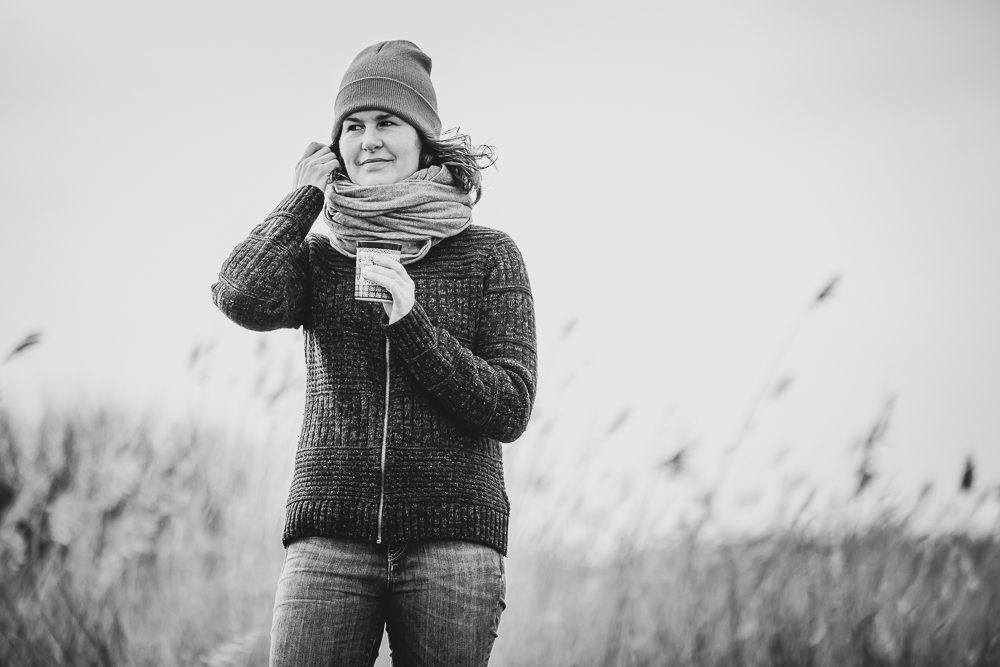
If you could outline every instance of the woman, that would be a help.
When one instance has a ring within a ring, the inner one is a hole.
[[[491,153],[473,150],[466,136],[442,140],[429,58],[411,42],[390,40],[362,50],[345,74],[336,101],[332,148],[312,143],[295,170],[295,188],[229,257],[213,290],[216,305],[232,320],[254,331],[303,326],[308,374],[305,407],[283,537],[286,553],[274,607],[271,665],[373,665],[385,628],[396,665],[486,665],[504,606],[504,573],[509,505],[504,486],[500,443],[515,440],[527,426],[535,393],[536,359],[532,296],[521,254],[506,233],[471,225],[471,208],[480,196],[480,161]],[[401,262],[381,258],[362,275],[388,289],[393,301],[382,305],[354,299],[356,242],[362,238],[402,242]],[[330,227],[330,237],[307,234],[320,212]]]

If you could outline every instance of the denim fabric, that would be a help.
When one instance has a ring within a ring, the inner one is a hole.
[[[338,538],[303,538],[288,545],[275,601],[270,660],[271,667],[370,667],[376,660],[384,628],[388,633],[393,667],[472,667],[487,664],[505,603],[505,578],[501,554],[487,545],[460,541],[414,541],[384,545]]]

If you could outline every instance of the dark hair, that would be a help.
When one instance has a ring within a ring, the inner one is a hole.
[[[422,169],[434,165],[446,166],[458,182],[459,189],[474,196],[473,204],[478,203],[482,195],[482,170],[494,165],[496,161],[495,147],[488,145],[473,145],[470,137],[459,132],[458,127],[444,132],[439,139],[431,139],[421,134],[422,152],[419,165]]]

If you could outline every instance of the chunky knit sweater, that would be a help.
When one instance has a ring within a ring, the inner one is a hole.
[[[335,251],[326,237],[307,233],[323,206],[323,192],[309,185],[292,192],[229,256],[213,289],[215,303],[232,321],[256,331],[303,326],[307,379],[303,422],[287,504],[283,544],[308,536],[336,536],[383,543],[419,539],[455,539],[485,543],[506,554],[509,504],[504,485],[500,442],[513,441],[526,429],[536,388],[536,356],[533,302],[522,256],[505,233],[474,225],[435,246],[424,259],[406,267],[415,284],[415,305],[407,315],[389,326],[381,304],[354,300],[355,261]]]

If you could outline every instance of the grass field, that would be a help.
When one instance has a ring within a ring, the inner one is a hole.
[[[193,426],[167,429],[109,410],[94,409],[50,414],[29,425],[0,410],[0,665],[265,665],[273,591],[281,565],[280,528],[291,457],[269,454],[266,447]],[[901,522],[882,521],[855,531],[778,530],[755,538],[710,539],[690,531],[641,547],[624,540],[613,558],[597,564],[558,543],[525,533],[508,564],[508,601],[492,665],[1000,665],[1000,544],[995,537],[913,535]]]

